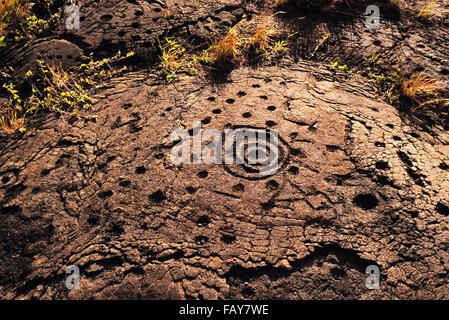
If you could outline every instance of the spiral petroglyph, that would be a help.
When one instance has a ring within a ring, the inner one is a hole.
[[[225,152],[232,151],[232,158],[236,159],[235,163],[224,162],[224,169],[231,175],[249,180],[261,180],[277,174],[280,169],[284,167],[289,154],[289,148],[283,139],[279,135],[278,131],[270,129],[244,126],[234,126],[232,130],[234,131],[236,137],[229,140],[229,134],[225,135],[226,145],[233,145],[228,151],[225,147]],[[239,138],[239,133],[246,138],[245,139]]]

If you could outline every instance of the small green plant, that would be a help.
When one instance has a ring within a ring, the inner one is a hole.
[[[0,126],[8,133],[25,130],[24,126],[29,117],[41,112],[55,112],[62,115],[69,115],[89,119],[97,117],[86,112],[80,113],[81,110],[87,110],[91,104],[95,102],[88,94],[87,89],[100,82],[121,73],[126,67],[118,69],[111,66],[112,62],[117,62],[131,56],[131,53],[123,57],[119,52],[115,57],[94,61],[91,55],[86,63],[65,71],[61,66],[48,65],[39,60],[36,72],[27,71],[25,81],[31,86],[31,93],[26,95],[19,92],[11,74],[15,71],[10,68],[0,73],[0,93],[8,98],[8,103],[0,105]]]
[[[271,46],[273,36],[277,35],[277,30],[271,26],[269,18],[260,25],[256,30],[252,37],[248,40],[249,50],[255,52],[256,55],[265,54],[267,53]]]
[[[19,24],[29,15],[29,10],[30,6],[27,1],[23,0],[0,0],[0,26],[4,28]]]
[[[268,57],[279,53],[286,50],[289,43],[289,38],[295,34],[288,35],[285,39],[279,39],[279,34],[278,30],[274,28],[268,20],[258,26],[258,27],[249,39],[239,39],[236,28],[231,28],[223,39],[213,41],[208,48],[198,53],[188,52],[175,38],[171,37],[166,38],[162,41],[158,40],[160,53],[159,57],[161,69],[167,83],[174,81],[179,73],[183,72],[191,75],[198,74],[205,66],[209,66],[217,70],[225,70],[239,62],[243,62],[244,57],[243,52],[249,55],[245,58],[254,57]]]
[[[437,12],[438,7],[440,0],[429,0],[422,8],[419,12],[418,15],[418,17],[428,20],[433,20]]]
[[[352,77],[354,76],[365,80],[374,85],[379,96],[386,100],[390,104],[396,107],[403,112],[413,112],[419,109],[432,109],[432,111],[440,116],[443,121],[449,120],[448,117],[449,105],[448,92],[438,83],[437,79],[426,77],[424,72],[414,75],[404,74],[400,67],[401,60],[399,57],[387,72],[382,68],[380,55],[376,54],[370,56],[365,58],[362,64],[363,69],[351,71],[347,65],[341,65],[337,62],[331,63],[331,69],[340,71],[344,71],[344,75]]]
[[[165,75],[168,84],[176,78],[176,72],[183,66],[185,62],[183,58],[183,54],[185,53],[185,48],[182,47],[175,38],[171,37],[167,37],[162,44],[158,38],[159,48],[161,52],[160,58],[162,67],[162,71]]]
[[[14,40],[17,42],[23,39],[27,39],[31,38],[34,34],[42,32],[44,29],[48,28],[48,21],[42,19],[38,19],[36,15],[32,15],[28,17],[27,17],[23,23],[14,31],[12,33],[13,37],[14,35]]]
[[[307,56],[308,60],[309,59],[313,58],[320,49],[321,48],[322,48],[325,43],[326,43],[330,36],[330,33],[326,33],[314,49],[312,53]]]
[[[126,66],[119,69],[113,67],[112,65],[133,56],[135,52],[130,52],[123,56],[120,51],[114,56],[109,58],[104,58],[100,60],[94,60],[92,52],[90,55],[87,62],[81,64],[74,72],[80,76],[80,82],[84,85],[91,86],[93,81],[93,83],[109,79],[116,76],[120,74],[128,68]]]
[[[292,34],[285,39],[274,41],[272,46],[271,47],[271,52],[274,54],[276,54],[280,52],[285,51],[288,49],[289,42],[288,39],[294,35]]]

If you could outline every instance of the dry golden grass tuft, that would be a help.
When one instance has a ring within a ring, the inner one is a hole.
[[[49,65],[48,68],[53,85],[58,89],[64,90],[68,90],[70,89],[70,85],[74,82],[68,72],[67,72],[60,66]]]
[[[176,78],[176,72],[184,65],[184,61],[182,57],[185,51],[185,50],[174,37],[167,37],[162,44],[158,38],[159,47],[161,54],[159,57],[161,61],[162,70],[166,77],[167,82],[170,82]]]
[[[218,41],[213,41],[211,45],[207,50],[205,54],[202,59],[207,62],[213,64],[218,65],[222,65],[226,64],[233,63],[236,56],[238,52],[238,48],[241,44],[238,37],[238,33],[235,28],[231,28],[227,34],[224,38]]]
[[[17,111],[9,108],[5,105],[0,107],[0,110],[2,110],[3,115],[0,116],[0,128],[6,132],[6,133],[11,134],[17,131],[17,130],[22,131],[25,129],[23,128],[24,122],[24,118],[21,118],[17,116]]]
[[[418,14],[418,17],[429,20],[432,20],[435,16],[437,13],[440,0],[430,0],[422,7]]]
[[[449,9],[445,9],[443,8],[444,2],[443,4],[441,0],[428,0],[425,5],[421,8],[417,15],[420,18],[424,20],[431,21],[444,20],[444,16],[448,14],[449,13]]]
[[[412,76],[408,79],[403,80],[401,90],[402,96],[407,98],[412,101],[414,105],[413,109],[417,109],[425,107],[431,107],[439,109],[446,108],[449,106],[449,99],[442,97],[444,89],[438,82],[436,79],[425,77],[423,71],[420,74]],[[439,110],[443,113],[447,112]]]
[[[441,90],[441,87],[437,84],[437,80],[432,78],[425,78],[424,71],[419,74],[411,77],[410,79],[404,80],[402,88],[405,95],[412,98],[417,99],[428,96],[436,94]]]
[[[255,32],[252,37],[248,40],[248,44],[251,50],[262,52],[266,52],[270,46],[271,40],[272,42],[272,37],[277,34],[276,28],[272,27],[269,19],[258,26]]]

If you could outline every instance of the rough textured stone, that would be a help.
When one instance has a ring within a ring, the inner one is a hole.
[[[23,263],[15,262],[7,269],[14,273],[30,260],[29,271],[25,277],[14,282],[2,280],[1,292],[4,297],[29,297],[118,298],[123,297],[156,298],[262,298],[391,298],[448,297],[445,279],[447,272],[447,208],[448,172],[440,164],[449,162],[447,148],[449,134],[436,130],[431,134],[417,131],[403,122],[394,108],[376,99],[362,83],[337,83],[331,74],[309,64],[296,67],[268,67],[260,70],[240,69],[230,73],[227,83],[214,86],[192,78],[185,78],[171,86],[153,84],[154,80],[143,73],[116,80],[116,86],[102,92],[109,104],[99,103],[94,107],[100,119],[95,123],[52,121],[17,141],[4,142],[0,159],[2,214],[6,221],[19,219],[28,233],[37,228],[35,221],[51,221],[52,234],[37,234],[32,258],[23,253]],[[286,157],[278,173],[265,179],[238,177],[221,165],[173,165],[170,160],[170,133],[177,128],[191,129],[194,120],[209,118],[202,127],[221,130],[235,126],[266,128],[268,120],[285,141]],[[363,287],[364,269],[368,264],[378,264],[382,269],[383,291],[371,293]],[[81,289],[67,292],[63,282],[65,267],[73,264],[81,267]],[[240,116],[248,111],[252,117]]]
[[[237,69],[215,82],[199,77],[182,76],[169,86],[144,67],[111,81],[98,91],[92,113],[98,114],[98,121],[68,121],[48,115],[39,126],[15,137],[0,135],[0,298],[113,299],[136,298],[161,299],[216,299],[239,298],[334,299],[449,298],[447,279],[449,268],[448,240],[449,134],[438,125],[424,130],[379,99],[366,81],[338,78],[327,66],[336,56],[356,62],[377,50],[376,37],[382,37],[381,45],[392,52],[400,46],[414,69],[415,53],[432,72],[439,72],[447,81],[447,44],[442,43],[448,28],[440,26],[408,33],[400,21],[390,19],[379,33],[364,32],[362,16],[348,24],[329,21],[308,24],[298,50],[308,57],[324,34],[331,30],[330,46],[316,52],[316,62],[286,58],[277,65]],[[43,50],[68,65],[92,51],[105,56],[111,48],[133,49],[149,66],[156,60],[156,39],[164,34],[202,41],[221,34],[246,14],[255,14],[249,4],[238,1],[82,1],[81,31],[68,33],[61,23],[52,34],[1,54],[24,69]],[[195,164],[176,166],[170,161],[171,131],[180,128],[191,129],[194,121],[201,120],[203,129],[262,128],[278,130],[283,157],[276,175],[260,178],[240,166]],[[369,291],[365,286],[365,267],[375,264],[381,268],[381,290]],[[81,267],[80,290],[65,289],[66,268],[72,264]],[[427,43],[427,32],[437,32],[429,51],[414,44]]]

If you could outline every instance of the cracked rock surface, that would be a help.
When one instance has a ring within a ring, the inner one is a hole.
[[[449,299],[449,134],[438,125],[423,130],[376,96],[376,92],[362,80],[337,78],[326,66],[339,54],[356,63],[381,48],[394,60],[399,43],[410,69],[416,68],[415,55],[423,57],[422,63],[448,83],[447,27],[416,31],[407,36],[403,24],[386,20],[386,28],[375,34],[363,31],[363,20],[355,20],[349,26],[335,23],[298,25],[311,35],[303,40],[300,55],[308,56],[328,30],[333,34],[322,50],[316,51],[315,61],[284,59],[277,65],[234,69],[222,82],[184,75],[168,85],[147,69],[134,70],[112,80],[96,92],[93,113],[98,114],[98,121],[66,120],[49,115],[36,128],[14,138],[0,135],[0,298],[7,299],[424,299]],[[56,60],[64,66],[75,65],[93,50],[98,56],[107,55],[111,47],[135,51],[138,58],[152,65],[157,59],[157,38],[168,35],[201,42],[224,34],[252,9],[240,0],[139,1],[80,1],[82,16],[80,31],[66,31],[62,21],[50,34],[0,53],[22,76],[37,59]],[[251,128],[279,131],[280,167],[275,175],[261,177],[242,165],[173,164],[169,155],[175,143],[169,137],[174,130],[184,129],[194,136],[193,123],[200,120],[203,129],[214,129],[221,133],[228,129]],[[370,265],[380,266],[382,290],[367,290],[365,269]],[[80,267],[80,289],[66,289],[66,267],[73,265]],[[438,33],[429,45],[426,32]]]
[[[113,86],[101,93],[107,103],[99,102],[94,108],[100,117],[97,123],[69,123],[54,119],[19,141],[3,142],[0,163],[2,210],[2,282],[0,293],[4,298],[290,298],[447,298],[449,294],[446,278],[449,270],[448,198],[449,134],[436,130],[430,134],[418,131],[401,120],[396,109],[374,98],[373,93],[361,83],[346,84],[334,82],[330,73],[310,64],[293,67],[267,67],[259,70],[239,69],[232,72],[224,84],[213,85],[197,79],[185,78],[171,86],[159,85],[145,73],[136,73],[114,81]],[[170,133],[177,128],[191,129],[194,119],[201,119],[203,128],[223,130],[237,126],[278,129],[285,155],[278,174],[261,179],[237,175],[238,167],[227,171],[223,165],[188,164],[174,166],[170,159]],[[364,286],[365,268],[372,263],[381,267],[382,291],[369,291]],[[64,287],[65,267],[76,264],[81,270],[81,289],[69,291]],[[8,257],[7,248],[18,247],[19,258]],[[27,272],[19,272],[25,265]]]
[[[99,1],[89,0],[80,0],[80,29],[66,29],[66,22],[67,16],[63,14],[50,32],[25,44],[21,43],[13,46],[0,55],[3,61],[8,62],[14,69],[18,69],[16,75],[21,79],[28,69],[34,69],[37,58],[47,63],[54,63],[69,67],[80,61],[92,52],[98,57],[108,56],[112,50],[133,51],[138,60],[152,63],[157,62],[158,39],[168,36],[183,38],[186,44],[194,42],[207,41],[220,36],[241,19],[244,13],[244,8],[241,0],[222,0],[218,1],[204,0],[185,0],[181,1],[167,0],[140,0],[103,0]]]

